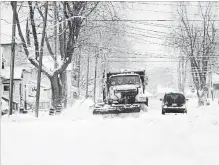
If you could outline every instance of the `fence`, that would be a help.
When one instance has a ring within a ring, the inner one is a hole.
[[[50,102],[39,102],[39,110],[42,111],[49,111],[50,107]],[[35,110],[35,102],[31,102],[33,103],[29,103],[32,105],[32,109]]]

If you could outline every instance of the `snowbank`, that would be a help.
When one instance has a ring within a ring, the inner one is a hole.
[[[2,117],[1,121],[4,122],[27,122],[31,122],[36,121],[34,122],[41,121],[57,121],[76,120],[88,120],[92,118],[93,116],[92,112],[92,108],[94,104],[92,100],[93,99],[80,99],[82,100],[78,100],[72,105],[74,106],[70,107],[65,110],[59,115],[55,115],[51,116],[48,111],[40,111],[39,113],[39,117],[37,118],[36,119],[34,111],[30,112],[27,114],[21,114],[17,112],[14,114],[8,117],[8,115],[2,116]]]
[[[38,165],[107,165],[185,165],[218,165],[219,163],[219,105],[215,103],[208,106],[198,108],[196,100],[190,100],[188,114],[171,114],[161,115],[161,102],[158,100],[151,100],[149,107],[149,111],[138,118],[124,118],[94,119],[92,113],[91,108],[93,104],[92,100],[88,99],[86,100],[79,100],[70,108],[66,110],[59,116],[48,116],[48,114],[41,113],[39,120],[26,114],[26,123],[10,123],[2,122],[1,131],[1,164]],[[20,119],[25,121],[25,115]]]
[[[94,104],[93,100],[88,98],[89,99],[84,99],[78,100],[74,103],[72,107],[70,107],[63,111],[62,116],[67,117],[68,117],[75,120],[78,119],[89,119],[93,117],[92,110],[92,109],[94,105]]]

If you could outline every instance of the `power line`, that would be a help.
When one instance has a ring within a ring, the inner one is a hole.
[[[124,57],[125,56],[115,57],[113,58],[155,58],[157,57],[162,58],[183,58],[180,56],[169,55],[161,54],[154,54],[157,55],[164,55],[162,56],[149,56],[151,57],[147,56],[150,54],[146,53],[131,53],[127,52],[128,54],[139,55],[146,55],[144,56],[136,56],[128,57],[130,56]],[[194,58],[205,58],[203,57],[211,58],[219,58],[219,55],[216,55],[212,56],[197,56],[199,57],[194,56]],[[184,60],[186,60],[192,57],[185,57]]]
[[[180,20],[168,19],[137,19],[139,20],[135,19],[112,19],[114,20],[106,19],[95,19],[91,20],[86,20],[91,22],[93,21],[99,22],[103,21],[101,22],[173,22],[178,21]],[[188,21],[198,21],[196,22],[200,21],[204,21],[203,20],[197,19],[192,19],[190,20],[185,20]],[[210,19],[212,20],[207,20],[210,21],[219,21],[219,19]]]
[[[163,61],[149,60],[108,60],[106,61],[113,62],[139,62],[137,63],[144,62],[178,62],[180,61],[172,60],[174,61],[167,60],[169,61]],[[203,60],[200,62],[208,62],[208,60]]]
[[[106,60],[109,62],[130,62],[128,63],[133,62],[138,62],[136,63],[145,62],[180,62],[178,61],[158,61],[146,60],[148,61],[144,60],[138,60],[132,61],[134,60],[129,61],[125,60],[121,61],[123,60],[120,61],[116,60],[118,61],[114,60]]]
[[[199,7],[199,5],[189,4],[188,5],[184,4],[163,4],[153,3],[143,2],[139,2],[137,3],[149,5],[153,5],[166,6],[194,6]],[[219,7],[218,5],[214,5],[214,7]],[[200,7],[205,7],[203,6],[202,6]]]

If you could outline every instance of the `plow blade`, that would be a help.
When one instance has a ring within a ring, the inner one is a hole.
[[[138,104],[135,104],[131,105],[114,105],[106,107],[95,107],[93,111],[93,114],[114,114],[127,113],[131,113],[140,112],[140,105]]]

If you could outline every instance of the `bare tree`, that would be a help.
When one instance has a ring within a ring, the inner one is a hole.
[[[83,63],[81,65],[82,70],[80,76],[80,87],[83,94],[85,95],[86,90],[87,74],[87,70],[88,60],[87,56],[89,56],[89,80],[88,84],[89,90],[91,95],[94,88],[95,67],[96,61],[95,62],[96,56],[94,52],[99,53],[98,60],[98,66],[97,79],[96,77],[97,83],[97,92],[101,86],[103,78],[104,67],[107,68],[107,60],[110,60],[110,57],[114,56],[124,56],[124,53],[121,53],[123,49],[131,48],[131,45],[127,44],[128,43],[126,39],[128,33],[125,31],[126,27],[125,23],[118,21],[112,21],[117,20],[121,17],[120,13],[122,8],[119,7],[125,3],[123,2],[100,2],[98,6],[96,11],[91,14],[90,19],[93,20],[109,20],[107,21],[87,21],[85,26],[82,28],[83,34],[79,39],[80,44],[82,48],[82,59]],[[109,64],[118,70],[121,64],[116,63],[112,62]],[[113,69],[108,66],[109,69],[112,70]]]
[[[47,23],[47,19],[48,7],[48,2],[45,2],[45,19],[43,21],[43,26],[42,35],[40,48],[39,57],[39,65],[38,69],[37,82],[37,88],[36,99],[35,116],[38,117],[39,109],[40,92],[41,75],[42,65],[43,52],[44,42],[45,35]],[[30,1],[29,4],[29,5],[31,13],[30,14],[32,18],[34,14],[34,12],[33,14],[32,5]]]
[[[62,39],[59,43],[63,42],[64,46],[61,47],[63,51],[60,51],[61,55],[61,63],[52,71],[47,68],[43,63],[41,72],[42,71],[49,79],[51,83],[52,93],[52,104],[56,109],[56,106],[62,104],[63,84],[61,77],[63,73],[67,68],[72,61],[74,54],[74,52],[77,47],[77,41],[80,34],[80,31],[84,21],[84,18],[87,18],[90,13],[96,8],[98,2],[89,2],[81,1],[83,2],[78,1],[70,2],[64,1],[57,4],[63,12],[57,17],[61,17],[62,21],[66,23],[65,29],[63,29],[64,25],[61,30],[63,34],[66,38],[64,43]],[[30,47],[28,47],[28,44],[24,37],[20,24],[19,16],[17,11],[15,11],[17,24],[19,35],[23,45],[24,51],[32,65],[39,69],[41,65],[39,62],[39,49],[38,38],[39,34],[38,32],[40,28],[40,22],[37,26],[32,18],[30,23],[32,28],[32,32],[29,36],[30,37],[32,33],[34,39],[34,44],[35,56],[31,55],[30,51]],[[33,13],[37,11],[37,2],[32,2],[35,4],[33,9],[29,8],[29,12]],[[48,41],[49,35],[48,37],[49,32],[48,25],[47,27],[45,39]],[[40,19],[44,20],[45,18],[42,14]],[[61,21],[56,25],[61,27]],[[47,41],[47,46],[48,48],[49,43]],[[50,49],[52,55],[54,55]],[[44,11],[41,10],[43,14]],[[50,14],[48,11],[48,15]],[[49,24],[49,22],[46,23]],[[28,32],[28,30],[25,31]]]
[[[213,2],[199,2],[198,15],[198,19],[194,21],[194,16],[190,18],[188,12],[188,6],[181,2],[178,11],[178,16],[180,21],[179,24],[178,31],[175,35],[175,41],[174,41],[177,46],[184,54],[189,60],[191,68],[193,80],[197,92],[198,100],[199,98],[198,105],[200,106],[204,105],[206,93],[207,93],[207,76],[209,68],[210,63],[215,54],[216,40],[216,31],[213,12]]]

